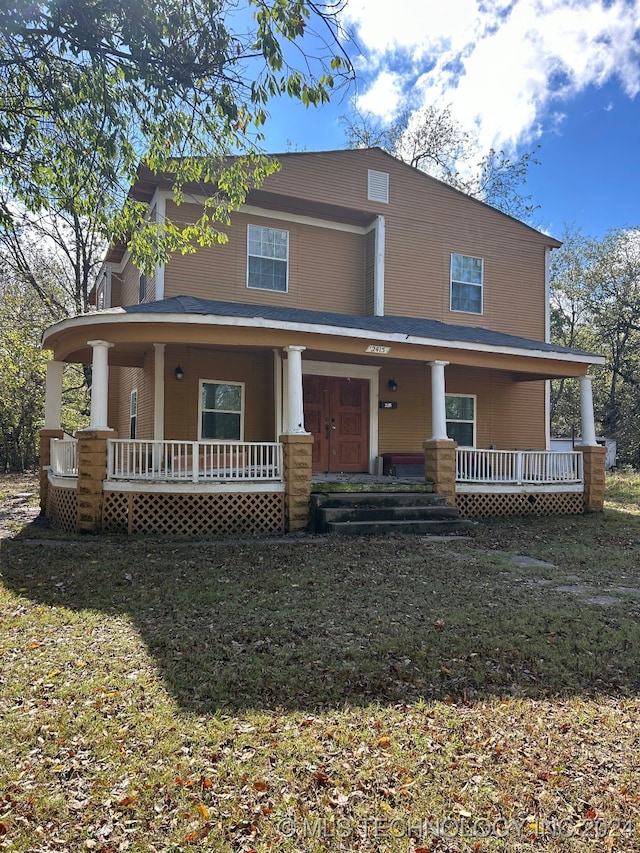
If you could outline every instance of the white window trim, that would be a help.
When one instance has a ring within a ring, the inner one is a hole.
[[[459,252],[452,252],[450,256],[450,273],[449,277],[450,291],[450,311],[454,313],[461,313],[468,314],[472,316],[482,316],[484,312],[484,259],[474,255],[469,255]],[[481,261],[482,265],[481,280],[480,284],[465,282],[454,281],[453,276],[453,256],[468,257]],[[480,312],[470,311],[466,311],[459,309],[453,308],[453,287],[454,283],[461,284],[471,284],[472,286],[480,288]]]
[[[289,285],[289,275],[290,235],[288,230],[255,223],[248,223],[246,234],[246,247],[247,251],[246,268],[246,284],[247,288],[264,292],[279,294],[284,294],[288,293]],[[279,231],[285,234],[287,238],[286,263],[286,286],[284,291],[259,287],[250,284],[249,279],[249,257],[255,257],[270,260],[284,261],[280,258],[271,258],[267,256],[259,255],[252,255],[250,252],[250,245],[249,232],[251,227]]]
[[[446,417],[446,408],[445,411],[445,415],[446,423],[458,423],[467,424],[472,423],[473,427],[473,445],[458,445],[461,447],[470,447],[475,448],[477,441],[477,395],[473,394],[459,393],[452,393],[445,393],[445,402],[447,398],[468,398],[473,399],[474,403],[473,412],[473,421],[466,419],[456,419]]]
[[[139,273],[138,282],[138,304],[142,304],[146,302],[147,298],[147,283],[148,285],[147,276],[143,273]]]
[[[235,440],[202,438],[202,415],[203,411],[202,404],[202,390],[204,384],[214,384],[239,386],[241,389],[240,431],[240,437],[234,441],[244,441],[245,396],[245,383],[234,380],[212,379],[200,379],[198,389],[198,441],[205,441],[215,443],[228,443]],[[229,413],[237,414],[236,410],[232,411],[228,409]],[[215,410],[216,411],[226,412],[228,410]]]
[[[139,397],[137,388],[132,388],[130,395],[129,431],[129,436],[130,440],[135,440],[138,436],[138,432],[137,428],[138,422]],[[132,430],[132,424],[135,417],[135,436],[131,436]],[[135,400],[135,415],[133,410],[134,398]]]

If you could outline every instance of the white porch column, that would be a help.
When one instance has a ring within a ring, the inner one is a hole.
[[[46,374],[45,397],[45,416],[44,429],[61,429],[61,423],[62,388],[64,363],[59,361],[52,360],[47,363]]]
[[[276,348],[273,351],[274,387],[274,407],[275,413],[274,434],[277,438],[283,431],[283,387],[282,364],[282,356],[280,350]]]
[[[595,424],[593,406],[592,375],[584,375],[579,377],[580,384],[581,424],[581,444],[588,446],[596,446]]]
[[[108,349],[114,345],[101,339],[86,342],[93,348],[92,365],[91,408],[90,429],[108,430]]]
[[[154,440],[159,441],[164,441],[165,388],[164,383],[165,355],[165,344],[161,343],[154,343],[155,358],[154,359]]]
[[[287,379],[284,434],[308,434],[304,427],[302,368],[301,354],[306,348],[302,346],[288,346],[283,349],[287,354]]]
[[[431,440],[447,440],[445,394],[445,383],[444,368],[449,362],[436,360],[429,363],[431,370],[432,406],[432,435]]]

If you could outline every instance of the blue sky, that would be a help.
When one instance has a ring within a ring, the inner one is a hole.
[[[535,225],[559,237],[566,223],[579,228],[588,236],[601,236],[610,228],[640,226],[640,0],[392,0],[348,0],[343,19],[361,50],[357,53],[350,47],[358,75],[357,89],[339,93],[327,107],[309,111],[284,99],[270,106],[271,118],[266,127],[266,148],[270,151],[339,149],[347,145],[340,117],[350,111],[350,99],[360,110],[386,122],[408,107],[418,118],[421,107],[432,105],[442,108],[449,106],[460,125],[471,132],[477,143],[478,160],[491,146],[515,156],[536,148],[540,165],[531,167],[525,190],[539,206]]]

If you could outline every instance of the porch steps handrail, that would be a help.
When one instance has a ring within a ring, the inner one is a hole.
[[[456,452],[456,481],[462,483],[515,484],[537,485],[549,484],[583,484],[583,454],[579,451],[497,450],[458,448]]]
[[[78,458],[77,449],[78,443],[76,439],[70,437],[65,439],[52,438],[50,441],[50,466],[53,474],[60,477],[78,477]]]
[[[281,481],[283,474],[283,448],[279,442],[225,442],[171,441],[108,439],[108,463],[107,480],[138,480],[191,481],[195,483],[205,481],[245,481],[250,480]]]

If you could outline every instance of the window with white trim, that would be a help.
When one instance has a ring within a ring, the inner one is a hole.
[[[138,302],[140,304],[144,303],[146,296],[146,274],[141,273],[139,277],[139,281]]]
[[[288,273],[289,231],[262,226],[248,225],[247,242],[247,287],[257,289],[281,292],[288,292]]]
[[[136,439],[137,429],[138,398],[138,392],[136,388],[131,391],[130,402],[130,439],[132,440]]]
[[[475,447],[476,427],[476,395],[461,395],[445,394],[445,405],[447,436],[457,442],[459,447]]]
[[[199,415],[199,440],[232,441],[242,441],[244,426],[244,383],[201,380],[200,384]]]
[[[483,259],[459,254],[451,254],[451,289],[450,306],[452,311],[483,314]]]

